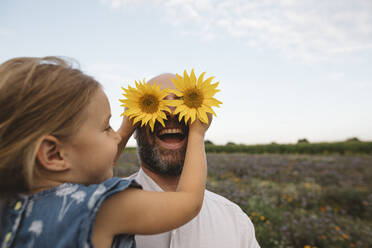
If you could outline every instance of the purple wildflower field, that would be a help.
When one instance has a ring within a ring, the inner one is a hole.
[[[305,248],[372,247],[372,155],[331,155],[259,154],[216,154],[208,153],[208,179],[207,188],[226,197],[239,205],[249,216],[254,224],[257,239],[262,248],[270,247]],[[115,176],[127,176],[134,172],[138,169],[138,161],[135,152],[127,152],[121,157],[115,170]]]

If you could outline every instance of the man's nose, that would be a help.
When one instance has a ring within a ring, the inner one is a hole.
[[[169,106],[169,110],[170,108],[171,112],[166,111],[165,113],[168,120],[176,118],[174,112],[176,108],[177,107]]]
[[[170,113],[169,111],[169,114],[174,115],[174,110],[175,112],[176,107],[172,106],[168,106],[171,111]]]

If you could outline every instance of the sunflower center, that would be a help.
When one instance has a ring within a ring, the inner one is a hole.
[[[197,89],[188,89],[184,94],[184,104],[189,107],[192,108],[197,108],[201,106],[203,102],[203,98],[204,100],[202,93]]]
[[[140,107],[143,112],[148,113],[153,113],[157,111],[158,110],[159,102],[156,96],[150,94],[146,94],[140,98]]]

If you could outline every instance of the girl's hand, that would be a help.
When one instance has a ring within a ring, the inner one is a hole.
[[[126,116],[123,116],[123,119],[120,127],[117,132],[119,133],[122,138],[128,137],[128,139],[133,134],[139,123],[139,122],[134,125],[133,124],[133,120]]]
[[[204,137],[204,136],[206,132],[210,126],[213,118],[212,115],[213,114],[207,113],[208,118],[209,122],[208,124],[202,123],[197,117],[196,120],[190,125],[190,129],[189,132],[193,132],[198,133]]]
[[[129,119],[127,116],[123,116],[123,119],[120,127],[117,131],[117,132],[120,136],[121,140],[119,144],[118,145],[118,149],[117,154],[115,158],[115,162],[118,160],[124,149],[129,139],[135,130],[139,123],[139,122],[134,125],[133,124],[133,119]]]

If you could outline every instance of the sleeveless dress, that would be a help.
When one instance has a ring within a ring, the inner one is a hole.
[[[0,236],[1,248],[11,247],[40,248],[72,248],[76,247],[87,248],[92,248],[92,230],[97,212],[104,201],[106,199],[114,194],[122,191],[129,187],[133,187],[142,188],[135,181],[113,177],[100,184],[94,184],[86,186],[80,184],[66,183],[50,189],[31,195],[18,195],[17,198],[10,201],[4,211],[1,220],[2,226]],[[131,248],[135,248],[134,236],[122,234],[115,237],[112,247]]]

